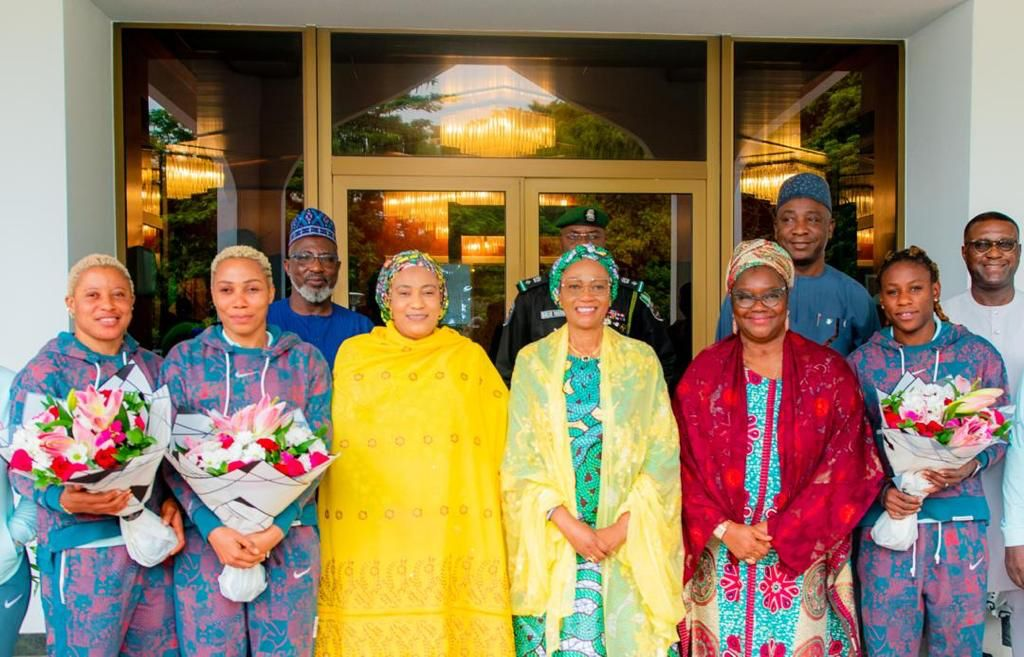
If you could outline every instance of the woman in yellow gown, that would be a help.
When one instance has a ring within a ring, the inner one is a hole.
[[[334,448],[340,456],[321,485],[319,502],[323,567],[319,597],[316,654],[321,657],[512,657],[513,651],[509,590],[501,518],[499,473],[506,432],[507,390],[482,348],[448,328],[438,327],[448,304],[443,274],[431,257],[417,251],[404,251],[383,265],[376,292],[387,325],[343,342],[335,360],[333,410]]]

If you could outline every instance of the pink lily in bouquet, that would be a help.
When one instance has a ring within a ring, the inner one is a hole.
[[[90,470],[110,470],[120,467],[155,443],[156,439],[147,433],[145,420],[146,404],[138,393],[119,390],[99,390],[90,386],[83,390],[72,390],[64,401],[46,397],[43,411],[15,431],[10,448],[10,468],[31,476],[39,488],[69,481],[74,474]]]
[[[304,474],[329,460],[329,453],[323,438],[326,428],[315,431],[296,425],[290,412],[286,412],[286,404],[264,395],[259,402],[247,406],[227,416],[214,411],[208,413],[213,429],[212,439],[197,439],[189,436],[183,440],[185,458],[214,477],[264,461],[280,472],[292,477]]]
[[[955,447],[988,443],[995,439],[1006,439],[1011,424],[995,406],[1004,391],[998,388],[979,388],[979,381],[971,382],[959,376],[943,383],[923,384],[891,394],[880,401],[885,428],[903,431],[916,435],[931,438],[940,444]]]

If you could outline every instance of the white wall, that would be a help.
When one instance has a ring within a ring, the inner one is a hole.
[[[18,370],[39,348],[42,336],[51,335],[67,325],[63,301],[68,250],[67,233],[67,210],[63,19],[62,0],[34,0],[30,2],[4,3],[0,25],[0,76],[6,92],[0,106],[0,140],[4,155],[0,160],[0,262],[3,268],[4,284],[0,286],[0,307],[3,317],[0,344],[0,364]]]
[[[0,286],[0,305],[3,327],[0,331],[0,364],[19,370],[48,337],[68,326],[63,301],[68,260],[92,251],[115,252],[111,21],[88,0],[34,0],[30,2],[4,3],[0,15],[0,77],[7,92],[0,106],[0,139],[5,157],[0,158],[0,257],[5,284]]]
[[[972,215],[985,210],[997,210],[1005,212],[1020,222],[1024,217],[1024,76],[1021,66],[1024,61],[1024,42],[1019,31],[1024,24],[1024,3],[1020,0],[974,0],[970,154],[970,211]],[[1024,282],[1024,277],[1018,276],[1018,283]]]
[[[905,160],[906,182],[906,221],[905,246],[916,244],[926,249],[940,267],[945,296],[957,294],[966,288],[967,278],[959,252],[964,224],[969,218],[971,123],[972,2],[967,2],[955,8],[909,38],[906,45]]]
[[[906,243],[924,246],[941,267],[945,298],[962,292],[970,285],[960,254],[963,226],[973,215],[986,210],[1003,211],[1024,224],[1024,79],[1019,66],[1024,60],[1024,42],[1017,32],[1024,23],[1024,4],[1018,0],[969,0],[911,36],[907,42],[906,101]],[[1017,272],[1017,288],[1024,288],[1024,271]]]
[[[115,191],[114,178],[114,118],[112,37],[113,31],[111,20],[88,0],[64,0],[64,64],[67,171],[68,244],[69,262],[73,262],[85,255],[96,252],[116,255]]]

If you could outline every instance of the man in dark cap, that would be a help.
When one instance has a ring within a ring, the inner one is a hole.
[[[565,313],[552,301],[548,287],[548,274],[520,281],[517,285],[518,293],[502,330],[495,358],[496,367],[506,383],[510,383],[516,356],[522,347],[547,335],[565,324]],[[608,311],[606,323],[621,333],[649,344],[657,353],[667,380],[674,375],[674,351],[664,322],[657,314],[642,282],[622,277],[620,281],[620,292]],[[564,253],[579,244],[588,243],[604,247],[609,216],[599,208],[591,206],[570,208],[555,224],[560,230],[561,248]]]
[[[778,196],[774,221],[775,240],[792,256],[796,271],[796,281],[789,293],[789,329],[815,342],[831,347],[845,356],[867,341],[880,327],[876,305],[863,286],[850,277],[825,263],[825,248],[834,231],[831,196],[828,184],[822,177],[809,173],[801,173],[787,179],[781,187]],[[727,296],[723,303],[715,338],[719,340],[733,333],[731,299]]]
[[[267,321],[297,335],[318,348],[332,367],[337,350],[345,339],[372,330],[372,322],[366,317],[332,302],[332,295],[339,276],[340,262],[338,255],[334,222],[325,214],[314,208],[305,208],[292,222],[288,240],[288,258],[283,265],[292,285],[290,296],[275,302],[270,306]]]

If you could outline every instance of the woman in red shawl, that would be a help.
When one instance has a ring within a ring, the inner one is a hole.
[[[693,362],[677,389],[676,413],[681,436],[683,519],[686,559],[685,578],[690,605],[686,623],[692,655],[732,657],[834,657],[860,654],[850,563],[850,534],[878,492],[882,473],[855,376],[839,354],[787,330],[788,296],[794,281],[794,266],[788,253],[775,243],[755,240],[739,244],[730,263],[727,285],[731,297],[736,334],[704,350]]]

